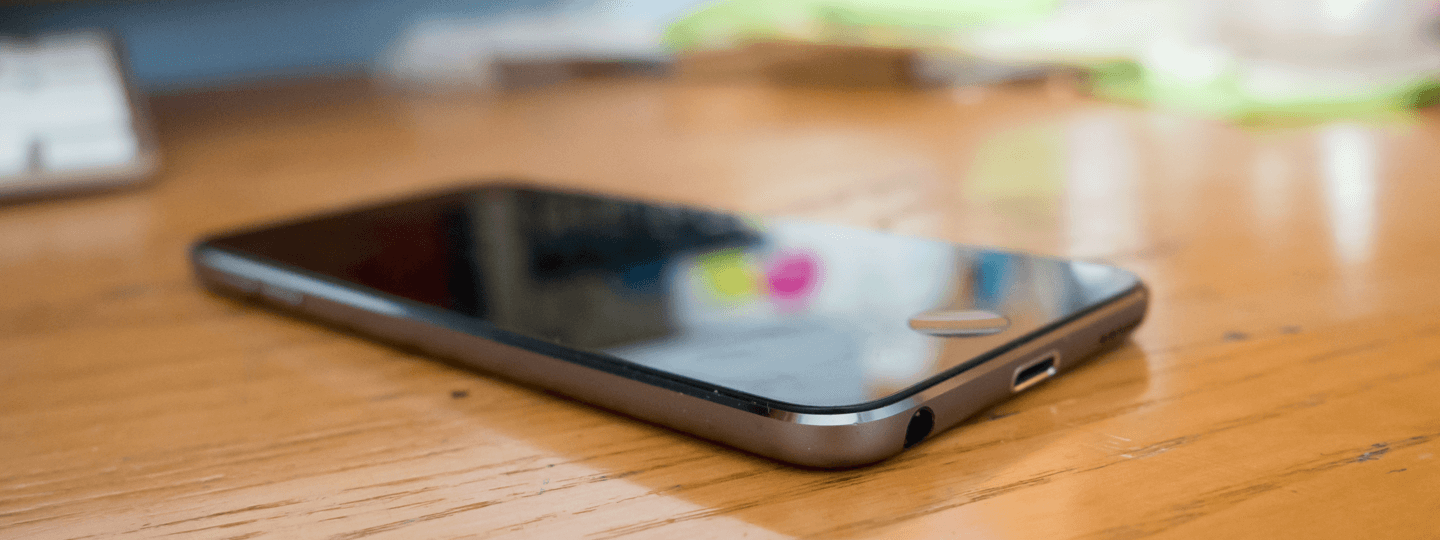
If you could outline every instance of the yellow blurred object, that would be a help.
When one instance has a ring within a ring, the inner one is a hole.
[[[755,296],[759,291],[759,267],[742,250],[724,250],[699,257],[698,265],[706,288],[720,301],[736,301]]]

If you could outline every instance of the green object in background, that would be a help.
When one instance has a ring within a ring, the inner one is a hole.
[[[1060,0],[721,0],[704,6],[670,26],[662,39],[667,47],[679,51],[722,48],[755,41],[778,40],[877,46],[921,46],[942,43],[959,30],[985,23],[1026,21],[1040,18],[1054,11]]]
[[[1335,95],[1299,95],[1283,98],[1261,99],[1245,91],[1238,75],[1226,74],[1202,83],[1172,80],[1157,75],[1132,62],[1114,62],[1089,67],[1091,92],[1098,97],[1119,101],[1148,103],[1199,114],[1249,123],[1283,120],[1317,121],[1388,116],[1400,111],[1433,105],[1440,101],[1440,82],[1428,79],[1403,80],[1377,86],[1369,91]]]
[[[925,48],[964,48],[956,38],[986,25],[1043,22],[1060,10],[1060,0],[721,0],[705,5],[671,25],[664,34],[663,44],[676,52],[727,48],[760,41],[786,41],[884,47]],[[1244,122],[1283,120],[1320,121],[1329,119],[1386,116],[1440,101],[1440,83],[1425,74],[1384,81],[1361,81],[1353,89],[1324,91],[1297,79],[1291,86],[1266,97],[1248,90],[1235,64],[1211,77],[1188,80],[1145,68],[1136,61],[1092,57],[1067,49],[1051,51],[1053,65],[1074,65],[1090,72],[1091,90],[1098,97],[1120,101],[1148,103],[1198,114]],[[1145,43],[1135,43],[1136,50],[1142,50]]]

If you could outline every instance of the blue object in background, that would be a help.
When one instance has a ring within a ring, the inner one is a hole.
[[[1013,280],[1014,257],[1000,252],[984,251],[979,254],[976,266],[975,307],[985,309],[997,309],[1009,294],[1009,289]]]
[[[0,35],[33,34],[85,28],[111,29],[125,41],[135,82],[148,91],[172,91],[280,77],[344,74],[367,70],[407,23],[422,17],[481,17],[548,6],[558,0],[171,0],[151,2],[72,2],[0,7]]]

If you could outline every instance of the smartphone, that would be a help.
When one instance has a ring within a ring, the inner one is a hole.
[[[804,466],[831,468],[870,464],[909,449],[984,408],[1068,370],[1124,337],[1141,322],[1147,307],[1147,291],[1135,274],[1113,267],[797,220],[753,216],[508,183],[484,183],[208,237],[193,246],[192,261],[199,280],[212,290],[319,321],[768,457]]]

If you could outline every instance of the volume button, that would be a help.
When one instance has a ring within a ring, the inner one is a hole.
[[[260,286],[259,282],[254,280],[226,273],[222,273],[217,276],[220,281],[236,289],[247,296],[256,294],[259,290]]]
[[[262,284],[260,288],[260,294],[264,297],[283,305],[292,306],[298,306],[304,301],[304,295],[301,293],[269,284]]]

